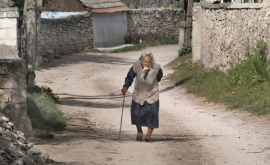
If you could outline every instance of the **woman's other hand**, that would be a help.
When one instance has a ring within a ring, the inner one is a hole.
[[[121,91],[122,91],[122,94],[125,95],[126,95],[127,91],[128,91],[128,87],[124,86]]]

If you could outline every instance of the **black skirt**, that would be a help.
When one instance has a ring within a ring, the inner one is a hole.
[[[131,121],[133,125],[144,126],[151,128],[158,128],[159,126],[159,116],[158,118],[159,110],[159,100],[153,103],[154,104],[149,104],[146,102],[145,101],[143,105],[141,105],[137,103],[132,100],[131,111]]]

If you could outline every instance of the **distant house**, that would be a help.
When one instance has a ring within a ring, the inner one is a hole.
[[[83,12],[88,11],[93,13],[93,22],[92,20],[93,28],[93,44],[94,48],[107,47],[119,45],[125,43],[125,36],[127,32],[127,15],[126,11],[130,10],[126,5],[118,0],[51,0],[49,7],[43,7],[43,11],[56,11],[55,18],[60,18],[56,15],[67,14],[64,12],[69,12],[70,15],[75,14],[79,14],[76,12]]]
[[[84,6],[88,9],[93,12],[93,28],[94,44],[94,48],[102,47],[106,47],[118,45],[126,43],[124,39],[127,32],[127,15],[126,11],[130,10],[126,5],[118,0],[80,0]]]
[[[79,0],[50,0],[49,3],[49,5],[43,7],[43,11],[48,12],[50,11],[55,12],[78,12],[87,11],[87,8],[84,6],[82,4]]]

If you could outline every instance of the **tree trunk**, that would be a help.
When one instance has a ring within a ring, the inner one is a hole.
[[[192,15],[193,11],[192,13],[193,9],[193,0],[188,0],[187,14],[186,17],[187,17],[186,22],[187,22],[186,25],[186,35],[185,44],[189,46],[191,46],[192,34]]]
[[[43,0],[37,0],[37,40],[38,42],[38,37],[40,33],[41,21],[42,6]]]
[[[20,53],[19,53],[21,58],[25,60],[26,60],[27,52],[27,0],[25,0],[24,3],[24,7],[22,17],[22,21],[20,29]]]
[[[27,22],[27,45],[26,43],[27,49],[26,53],[27,71],[27,84],[30,86],[34,86],[35,82],[34,83],[35,77],[35,59],[36,53],[35,49],[36,41],[35,37],[36,27],[36,20],[35,15],[36,17],[35,10],[36,6],[35,4],[35,0],[25,0],[27,4],[26,5],[24,9],[27,10],[26,16]]]
[[[42,8],[42,4],[43,0],[36,0],[37,2],[37,10],[36,12],[37,16],[36,20],[37,24],[36,29],[37,33],[36,34],[36,50],[35,48],[36,52],[36,60],[35,65],[39,65],[39,62],[38,64],[37,60],[39,57],[38,50],[39,38],[41,26],[41,18]]]

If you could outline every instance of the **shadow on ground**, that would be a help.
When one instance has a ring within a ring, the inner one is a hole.
[[[119,108],[123,106],[122,101],[123,97],[122,94],[116,94],[112,96],[106,95],[76,95],[65,93],[57,93],[58,96],[60,96],[60,105],[64,105],[81,107],[96,108]],[[182,80],[178,82],[173,85],[160,90],[159,93],[163,93],[172,90],[178,86],[183,84],[191,78],[192,77],[188,77],[188,78]],[[114,99],[119,99],[119,101],[115,101],[118,103],[110,103],[103,100],[112,100]],[[132,94],[129,94],[125,96],[128,98],[132,97]],[[129,108],[127,107],[131,106],[129,104],[125,104],[125,107]],[[94,100],[102,100],[102,102],[92,101]]]
[[[57,93],[58,96],[62,96],[60,98],[60,104],[63,105],[75,106],[84,107],[103,108],[109,108],[107,107],[113,108],[117,108],[122,107],[122,105],[119,101],[119,104],[105,103],[99,103],[91,101],[88,100],[104,100],[109,99],[107,100],[117,99],[121,99],[123,98],[122,94],[117,94],[112,96],[106,95],[92,95],[94,96],[88,95],[76,95],[65,93]],[[183,84],[191,78],[192,77],[188,77],[188,78],[182,80],[178,82],[173,85],[160,90],[159,93],[163,93],[171,90],[177,87],[178,86]],[[126,99],[127,98],[132,96],[132,94],[130,94],[126,95]]]
[[[119,140],[119,130],[107,129],[94,128],[88,127],[81,127],[77,125],[75,127],[71,126],[68,127],[65,131],[60,134],[56,134],[54,138],[53,139],[43,140],[39,143],[40,145],[44,144],[48,144],[55,145],[67,142],[82,140],[89,140],[89,141],[93,140],[101,142],[119,142],[123,143],[135,141],[136,137],[136,131],[132,132],[128,131],[122,131],[120,141]],[[183,142],[197,140],[199,140],[203,137],[193,136],[195,135],[175,134],[154,134],[152,138],[153,138],[154,142],[166,142],[170,141],[179,142]]]
[[[53,67],[65,66],[71,64],[86,63],[90,62],[91,63],[102,63],[109,64],[128,65],[132,65],[135,61],[128,60],[124,58],[118,57],[113,57],[108,55],[100,54],[94,54],[84,53],[86,54],[79,53],[81,54],[66,55],[61,57],[63,58],[59,59],[55,59],[48,63],[45,63],[41,65],[41,68],[48,69],[55,68]]]
[[[63,99],[61,100],[70,99],[84,99],[88,100],[97,99],[116,99],[123,98],[123,95],[121,94],[114,94],[110,96],[111,95],[76,95],[64,93],[56,93],[56,95],[61,96],[60,100]],[[126,97],[129,97],[133,95],[131,94],[126,94],[125,98]]]
[[[53,161],[53,162],[49,164],[54,165],[87,165],[85,164],[84,164],[80,162],[70,162],[66,163],[62,162],[57,162]],[[91,163],[91,165],[95,165],[93,164]]]
[[[178,82],[171,86],[165,88],[159,91],[159,93],[163,93],[171,90],[175,88],[180,85],[184,84],[184,83],[192,78],[193,77],[189,77],[187,78],[186,78]]]
[[[106,109],[119,108],[121,108],[123,105],[122,99],[120,96],[119,101],[115,101],[114,103],[107,101],[103,100],[98,102],[92,101],[90,100],[92,99],[82,99],[84,100],[78,99],[71,99],[73,98],[67,99],[60,99],[60,103],[58,104],[63,105],[79,107],[94,108]],[[130,107],[130,103],[125,102],[125,107]]]

